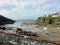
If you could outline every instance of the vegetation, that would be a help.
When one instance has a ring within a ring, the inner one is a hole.
[[[24,25],[35,25],[35,22],[23,22]]]
[[[38,18],[36,22],[36,24],[41,25],[49,25],[47,24],[52,25],[60,25],[60,16],[56,17],[52,17],[52,15],[50,14],[47,16],[43,16]]]

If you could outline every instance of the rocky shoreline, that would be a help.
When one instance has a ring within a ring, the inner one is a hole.
[[[30,39],[35,40],[41,42],[45,42],[54,44],[59,45],[60,43],[60,41],[56,41],[47,39],[39,38],[41,37],[37,36],[37,34],[30,32],[24,31],[20,28],[14,28],[16,27],[12,28],[8,27],[10,28],[2,27],[0,27],[0,33],[7,34],[8,35],[17,36],[15,37],[19,36],[17,37],[22,37],[26,39]]]

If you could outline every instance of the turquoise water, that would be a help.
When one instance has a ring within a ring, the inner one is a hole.
[[[8,24],[2,26],[9,27],[21,27],[22,23],[21,21],[17,21],[13,24]]]
[[[20,28],[24,30],[28,30],[31,31],[32,29],[36,30],[36,28],[34,26],[30,25],[24,25],[23,22],[32,22],[30,21],[17,21],[13,24],[7,24],[2,26],[5,27],[15,27]]]
[[[32,20],[33,21],[29,20],[18,20],[13,24],[7,24],[2,26],[11,27],[21,27],[22,24],[23,26],[23,22],[35,22]],[[26,26],[25,24],[24,26]]]

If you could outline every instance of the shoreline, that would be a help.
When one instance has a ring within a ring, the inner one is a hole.
[[[55,40],[51,40],[43,38],[37,37],[38,36],[33,36],[25,35],[24,33],[24,35],[17,33],[16,34],[16,30],[14,33],[14,31],[9,33],[8,31],[7,33],[5,29],[5,31],[0,29],[0,33],[5,33],[10,35],[21,36],[27,39],[32,39],[38,41],[46,42],[56,44],[60,44],[60,41]],[[10,31],[12,31],[11,29]],[[19,32],[19,31],[18,30],[18,32]]]

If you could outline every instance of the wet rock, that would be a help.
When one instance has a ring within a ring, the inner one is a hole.
[[[6,28],[4,27],[0,27],[0,29],[6,30]]]

